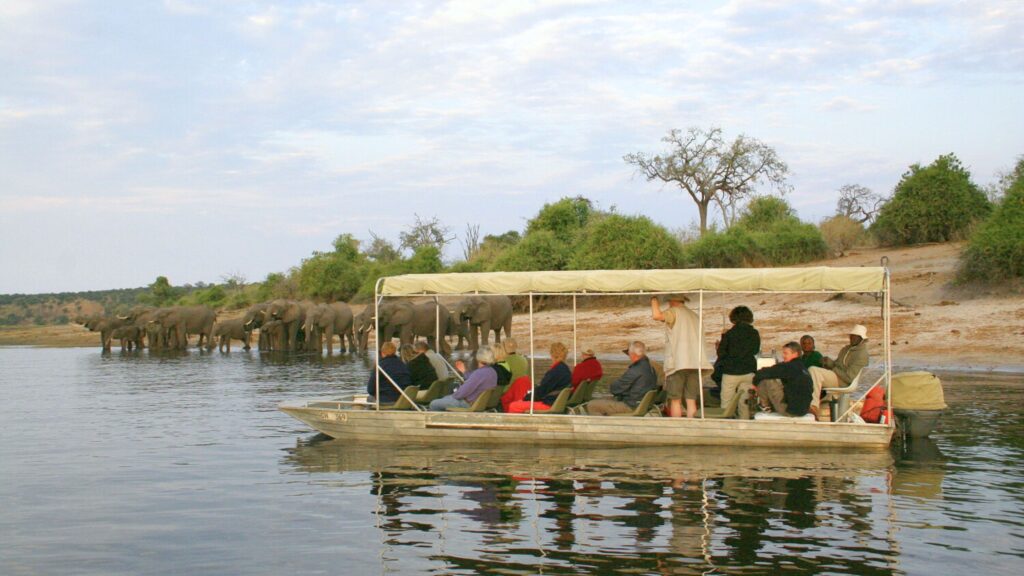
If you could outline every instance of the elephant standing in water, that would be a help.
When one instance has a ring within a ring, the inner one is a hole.
[[[115,317],[95,316],[85,318],[77,318],[75,323],[79,323],[92,332],[100,332],[101,344],[102,351],[109,352],[111,348],[111,342],[113,331],[127,325],[127,321]]]
[[[340,352],[356,351],[356,344],[353,330],[354,318],[350,308],[345,302],[335,302],[328,304],[319,304],[308,309],[304,326],[306,337],[307,348],[321,353],[322,347],[319,336],[323,335],[326,339],[327,351],[328,355],[333,354],[333,339],[336,334],[340,340]],[[348,344],[346,349],[346,337]]]
[[[199,334],[198,347],[202,347],[205,338],[208,342],[216,317],[215,311],[203,306],[175,306],[168,308],[163,308],[156,311],[149,323],[161,325],[165,339],[177,349],[186,349],[188,345],[188,335],[193,334]],[[170,337],[173,331],[174,337]]]
[[[438,336],[443,344],[442,348],[447,348],[447,343],[442,339],[447,334],[451,315],[447,307],[441,304],[430,301],[417,304],[413,304],[407,301],[386,301],[379,306],[379,324],[382,335],[381,342],[398,335],[402,344],[411,344],[416,336],[426,337],[429,345],[437,351]],[[440,350],[446,353],[451,350]]]
[[[138,332],[135,338],[135,345],[137,349],[141,349],[145,347],[147,341],[151,350],[159,349],[165,347],[166,343],[162,335],[163,327],[157,323],[151,323],[150,321],[155,319],[158,309],[151,306],[138,305],[130,309],[127,314],[119,315],[118,318],[125,321],[138,328]]]
[[[358,342],[358,350],[362,353],[366,353],[368,349],[368,337],[370,333],[374,328],[373,305],[369,304],[360,313],[355,316],[353,323],[355,332]]]
[[[232,339],[243,341],[243,350],[250,350],[250,344],[249,340],[251,333],[245,329],[243,318],[236,318],[217,322],[214,326],[207,344],[207,349],[212,350],[216,345],[221,352],[230,352],[231,344]]]
[[[258,350],[262,351],[270,349],[270,345],[267,332],[261,328],[266,320],[266,311],[270,303],[259,303],[250,307],[243,318],[243,326],[247,333],[246,343],[251,342],[251,335],[253,330],[259,330],[258,341]]]
[[[305,339],[301,329],[305,321],[307,304],[290,300],[279,299],[273,301],[267,306],[265,314],[267,321],[278,320],[283,324],[283,341],[280,349],[295,351],[304,349],[300,340],[300,334]]]
[[[111,333],[111,338],[120,341],[120,348],[122,352],[142,349],[138,343],[141,339],[140,335],[142,332],[136,325],[126,325],[114,329]]]
[[[463,300],[456,305],[456,314],[460,322],[468,322],[469,344],[471,349],[477,350],[481,344],[488,345],[490,331],[494,332],[496,342],[501,342],[501,333],[503,329],[506,337],[511,336],[512,316],[512,308],[511,299],[507,296],[490,295],[486,296],[472,296]]]

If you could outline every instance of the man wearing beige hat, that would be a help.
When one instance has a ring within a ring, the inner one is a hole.
[[[848,334],[850,344],[843,347],[835,359],[826,356],[822,360],[822,367],[811,367],[810,372],[812,377],[815,381],[816,388],[834,388],[848,386],[853,380],[869,363],[869,357],[867,347],[867,330],[865,326],[858,324],[851,328]]]
[[[685,398],[687,417],[692,418],[696,416],[701,392],[699,370],[704,370],[709,378],[712,368],[706,357],[705,348],[702,344],[702,337],[698,315],[684,305],[690,299],[684,294],[672,294],[667,297],[669,308],[662,310],[657,296],[651,298],[652,319],[666,323],[666,343],[664,364],[665,384],[671,417],[682,417],[682,402]]]

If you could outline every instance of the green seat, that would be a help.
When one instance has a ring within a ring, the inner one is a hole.
[[[551,405],[549,409],[544,410],[534,409],[533,414],[560,414],[565,413],[570,396],[573,392],[570,386],[561,390],[556,398],[555,402]]]
[[[587,389],[585,393],[584,402],[588,402],[593,399],[595,391],[600,382],[600,378],[589,381]]]
[[[415,399],[418,404],[427,404],[436,399],[443,397],[446,393],[453,379],[449,378],[450,379],[443,379],[435,380],[426,390],[420,391]]]
[[[392,404],[383,404],[379,407],[383,410],[413,410],[413,405],[408,398],[416,398],[419,391],[418,386],[409,386],[403,390],[405,395],[400,396],[396,402]]]
[[[704,418],[735,418],[740,397],[743,395],[737,391],[726,405],[718,407],[704,407]]]
[[[500,404],[501,398],[510,388],[511,384],[495,388],[492,393],[486,409],[488,411],[496,411]]]
[[[586,396],[587,391],[591,384],[592,380],[588,379],[580,382],[569,398],[567,403],[569,407],[577,406],[586,402],[587,401]]]
[[[629,416],[636,417],[644,417],[650,410],[658,393],[658,389],[654,389],[648,391],[634,410]]]
[[[491,398],[500,389],[496,388],[492,388],[481,393],[476,399],[471,406],[467,407],[468,408],[455,407],[448,408],[447,411],[452,412],[484,412],[487,408],[491,400]]]

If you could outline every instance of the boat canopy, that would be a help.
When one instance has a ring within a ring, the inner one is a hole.
[[[885,267],[808,267],[801,268],[613,270],[413,274],[394,276],[382,279],[378,294],[385,296],[484,294],[518,295],[537,294],[577,294],[581,293],[612,294],[686,292],[856,292],[879,293],[885,289]]]

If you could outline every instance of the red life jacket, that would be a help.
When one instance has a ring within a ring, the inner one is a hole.
[[[873,423],[879,423],[886,407],[885,394],[884,389],[876,386],[865,396],[860,414],[861,418],[866,422]]]

